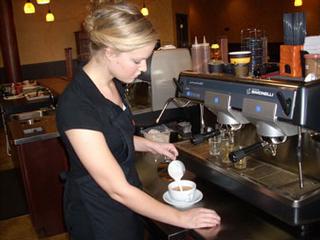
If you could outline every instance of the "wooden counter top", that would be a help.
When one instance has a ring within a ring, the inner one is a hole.
[[[56,125],[55,113],[53,112],[49,114],[40,118],[35,118],[33,122],[29,124],[28,120],[17,120],[13,119],[7,122],[8,127],[11,138],[14,144],[17,145],[28,143],[30,142],[41,141],[53,138],[59,137],[59,134],[57,130]]]
[[[180,142],[175,144],[178,149],[187,153],[191,154],[196,157],[204,161],[208,160],[210,158],[209,151],[209,145],[207,141],[197,145],[193,144],[188,140],[186,141]]]
[[[39,84],[40,85],[48,88],[52,91],[57,95],[63,94],[62,93],[67,85],[71,82],[64,77],[53,77],[51,78],[37,79],[37,81]]]

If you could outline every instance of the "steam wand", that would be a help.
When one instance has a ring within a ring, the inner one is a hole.
[[[200,125],[201,123],[200,128],[200,132],[201,134],[205,133],[205,129],[204,114],[204,104],[202,103],[199,104],[200,110]]]
[[[168,105],[172,102],[178,107],[185,107],[191,103],[191,100],[189,100],[185,103],[182,106],[178,101],[177,102],[178,98],[172,97],[170,99],[169,97],[163,107],[161,112],[156,120],[157,125],[159,123],[162,116]]]
[[[302,144],[302,130],[300,126],[298,128],[298,141],[297,152],[298,164],[299,180],[299,185],[301,189],[304,188],[303,172],[302,169],[302,151],[303,153]]]

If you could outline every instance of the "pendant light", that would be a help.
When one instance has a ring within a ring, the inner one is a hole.
[[[302,6],[302,0],[295,0],[294,2],[294,6],[297,7]]]
[[[50,2],[50,0],[36,0],[37,4],[42,5],[51,3]]]
[[[46,15],[46,22],[54,22],[55,18],[53,13],[51,12],[50,8],[50,6]]]
[[[143,16],[148,16],[149,15],[149,11],[145,4],[145,1],[143,0],[143,8],[139,11],[141,12]]]
[[[33,4],[30,0],[27,0],[24,5],[24,13],[27,14],[31,14],[35,13],[35,8]]]

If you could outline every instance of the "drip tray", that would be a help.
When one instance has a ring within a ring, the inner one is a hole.
[[[311,177],[310,175],[304,176],[304,188],[300,189],[299,180],[299,176],[297,172],[290,171],[268,162],[262,161],[262,157],[267,157],[266,155],[258,156],[248,156],[246,169],[237,169],[231,164],[224,164],[219,156],[209,156],[209,146],[206,142],[198,145],[193,145],[188,141],[184,141],[176,144],[179,150],[179,158],[183,160],[187,168],[199,176],[221,187],[227,191],[261,209],[267,213],[290,225],[296,226],[320,221],[320,180]],[[305,144],[305,153],[303,156],[304,162],[315,162],[314,166],[317,167],[319,156],[319,149],[308,147],[310,145]],[[279,159],[292,159],[295,164],[297,160],[294,151],[279,151]],[[289,145],[290,149],[295,149]]]
[[[238,173],[243,177],[247,178],[254,182],[256,182],[263,185],[269,189],[279,194],[292,200],[299,200],[304,198],[307,194],[312,192],[319,188],[320,188],[320,182],[304,177],[304,187],[301,189],[300,187],[298,174],[290,172],[279,167],[269,164],[252,159],[247,162],[251,162],[247,169],[238,171],[234,169],[231,170]]]

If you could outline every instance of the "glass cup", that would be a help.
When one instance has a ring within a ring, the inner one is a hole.
[[[247,168],[247,156],[244,157],[236,162],[234,163],[234,167],[237,169],[242,170]],[[243,146],[239,146],[239,149],[243,148],[241,147]]]
[[[233,151],[234,149],[235,142],[235,138],[234,131],[228,131],[229,145],[229,151]]]
[[[234,166],[235,168],[240,170],[248,168],[247,167],[247,157],[245,157],[243,158],[238,161],[234,163]]]
[[[170,164],[171,160],[166,158],[159,155],[159,159],[157,159],[157,173],[160,179],[166,182],[169,182],[173,180],[170,176],[168,172],[168,165]]]
[[[216,135],[218,136],[215,136],[211,138],[210,137],[208,141],[209,147],[209,154],[213,156],[218,156],[220,155],[221,139],[220,135]]]
[[[227,164],[229,164],[228,165],[232,163],[229,159],[229,154],[231,146],[230,147],[230,142],[229,137],[226,131],[222,133],[221,140],[220,154],[222,161],[222,163]]]

